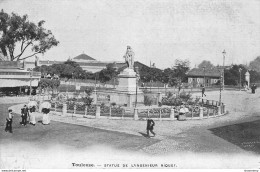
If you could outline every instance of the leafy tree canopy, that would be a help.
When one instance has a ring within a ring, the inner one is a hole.
[[[44,75],[45,75],[49,74],[53,76],[53,75],[57,75],[62,78],[68,78],[66,79],[76,78],[85,79],[89,74],[86,73],[79,65],[79,64],[73,61],[68,60],[62,64],[54,64],[50,66],[48,66],[44,65],[40,67],[37,67],[33,70],[40,72]]]
[[[215,67],[210,61],[204,60],[198,65],[198,68],[203,69],[201,68],[205,67],[205,69],[211,69]]]
[[[97,73],[98,77],[99,80],[104,83],[105,82],[109,81],[109,80],[113,79],[113,77],[117,76],[119,72],[117,71],[116,70],[113,65],[114,64],[108,64],[105,69],[104,69]]]
[[[228,85],[239,85],[240,83],[241,82],[242,86],[245,82],[245,73],[247,72],[247,68],[243,65],[242,64],[238,65],[234,65],[229,69],[225,70],[225,75],[224,80],[225,78],[225,84]],[[241,78],[241,81],[240,80]]]
[[[186,73],[189,71],[190,67],[189,68],[190,64],[190,61],[188,60],[183,60],[177,59],[175,62],[175,66],[172,68],[174,73],[175,74],[171,77],[173,77],[177,78],[178,82],[185,82],[187,79]]]
[[[58,88],[60,84],[60,80],[54,79],[50,79],[42,78],[39,82],[38,84],[40,88],[44,89],[49,88],[53,88],[51,89]]]
[[[252,70],[256,70],[254,71],[260,72],[260,56],[258,56],[258,57],[249,63],[249,68]]]
[[[43,25],[45,21],[40,21],[36,24],[29,21],[27,15],[20,16],[14,13],[10,14],[5,13],[4,10],[1,10],[0,15],[0,48],[5,57],[9,57],[5,60],[12,60],[10,61],[19,60],[23,60],[27,58],[31,57],[37,54],[44,54],[48,50],[55,46],[57,46],[59,42],[55,38],[51,31],[44,28]],[[30,55],[24,56],[24,52],[31,47],[31,51]],[[18,52],[18,54],[14,53]]]

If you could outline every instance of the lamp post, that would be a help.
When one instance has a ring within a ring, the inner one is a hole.
[[[96,91],[97,79],[97,74],[95,72],[95,89]]]
[[[137,95],[138,85],[139,75],[138,70],[138,66],[135,67],[136,71],[136,95],[135,104],[135,108],[137,105]]]
[[[222,77],[222,72],[220,72],[220,94],[219,101],[219,105],[221,105],[221,98],[222,100],[221,96],[221,92],[222,88],[221,89],[222,85],[222,81],[223,75]]]
[[[73,78],[74,80],[75,91],[76,93],[76,83],[75,79],[74,72],[72,72],[72,83],[71,84],[73,88]]]
[[[203,84],[205,88],[205,65],[203,68],[204,79],[204,83]]]
[[[242,69],[240,68],[239,69],[240,77],[239,88],[240,92],[241,90],[241,85],[242,87],[241,82],[241,73]]]
[[[115,82],[117,74],[118,68],[115,62],[115,68],[114,66],[115,72],[113,77],[114,83],[114,89],[115,87]]]
[[[29,95],[31,99],[31,94],[32,90],[31,92],[32,86],[32,69],[30,69],[30,90]]]
[[[224,81],[224,77],[225,65],[225,61],[226,51],[224,49],[222,53],[223,55],[223,77],[222,75],[223,81],[223,91],[224,89],[224,83],[225,85]]]

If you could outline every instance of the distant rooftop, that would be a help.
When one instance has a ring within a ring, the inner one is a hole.
[[[187,74],[188,76],[199,77],[204,77],[204,75],[207,77],[220,77],[220,73],[219,69],[215,68],[207,69],[205,69],[205,73],[204,74],[204,70],[200,68],[194,68],[190,70]]]
[[[73,60],[95,60],[95,59],[85,54],[80,54],[82,55],[79,55],[73,58]]]

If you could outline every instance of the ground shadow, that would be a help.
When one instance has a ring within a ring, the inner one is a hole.
[[[247,122],[236,124],[209,129],[214,134],[217,136],[222,138],[238,146],[243,149],[248,151],[252,151],[256,153],[260,154],[260,120],[256,120],[256,121]]]
[[[140,134],[144,137],[149,138],[151,138],[146,134],[148,133],[138,132]]]

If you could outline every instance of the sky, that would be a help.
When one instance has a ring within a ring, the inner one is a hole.
[[[191,67],[197,65],[203,60],[209,60],[215,65],[223,65],[223,57],[222,53],[224,49],[226,50],[225,65],[234,64],[247,64],[260,55],[260,0],[33,0],[0,0],[0,8],[9,13],[14,12],[20,15],[28,14],[30,21],[37,22],[41,20],[45,20],[45,28],[51,30],[60,44],[47,52],[42,57],[40,54],[40,60],[67,60],[83,53],[101,61],[124,61],[123,56],[125,54],[127,45],[131,46],[135,54],[135,60],[148,65],[152,62],[159,68],[163,69],[173,66],[176,59],[186,60],[187,58],[191,63]]]

